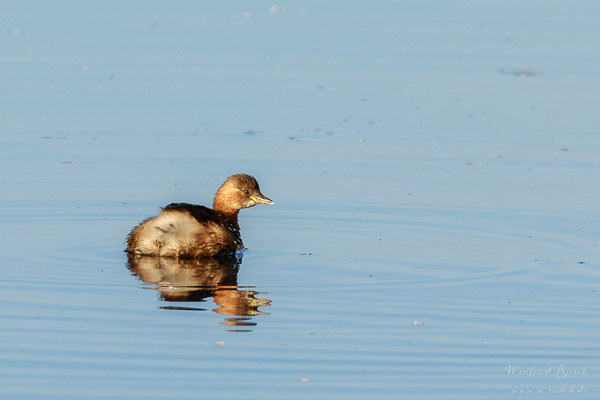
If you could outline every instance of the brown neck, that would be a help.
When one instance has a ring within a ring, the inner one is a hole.
[[[237,223],[238,217],[239,209],[230,206],[231,203],[226,199],[216,196],[213,202],[213,209],[227,217],[229,219]]]

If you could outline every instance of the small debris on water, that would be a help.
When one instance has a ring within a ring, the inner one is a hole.
[[[365,141],[365,139],[364,138],[360,138],[359,142],[362,143],[366,142]]]
[[[423,322],[419,321],[413,321],[413,326],[423,326],[424,324]]]
[[[308,383],[309,381],[309,379],[307,378],[303,378],[301,379],[302,383]]]
[[[477,162],[467,162],[466,165],[475,166],[484,166],[488,164],[484,162],[479,162],[475,161]]]
[[[310,252],[306,253],[302,253],[299,255],[308,255],[309,256],[313,254]]]
[[[538,72],[528,69],[514,69],[512,70],[500,70],[499,72],[503,74],[506,74],[521,77],[532,77],[540,74]]]
[[[279,16],[280,15],[285,11],[285,7],[277,5],[274,5],[269,8],[269,15],[273,17]]]
[[[217,347],[223,347],[224,345],[224,341],[218,340],[220,341],[214,341],[213,344],[214,345]]]
[[[68,139],[71,137],[65,136],[42,136],[43,139],[57,139],[61,140]]]

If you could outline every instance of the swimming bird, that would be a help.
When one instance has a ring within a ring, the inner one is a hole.
[[[238,222],[238,214],[241,209],[251,207],[257,204],[274,204],[274,202],[261,193],[257,180],[252,176],[245,174],[237,174],[228,177],[215,194],[212,209],[204,206],[185,203],[172,203],[163,208],[157,216],[147,219],[132,229],[127,238],[127,247],[126,252],[137,255],[141,255],[186,258],[194,258],[217,257],[233,253],[244,248]]]

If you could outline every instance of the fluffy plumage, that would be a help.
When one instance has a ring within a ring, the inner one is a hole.
[[[271,200],[264,196],[260,191],[258,183],[254,177],[244,174],[237,174],[229,177],[218,190],[213,201],[213,209],[202,206],[185,203],[172,203],[163,208],[157,216],[146,220],[132,229],[127,239],[127,252],[131,254],[185,258],[215,257],[235,252],[244,248],[238,223],[238,213],[240,209],[250,207],[259,204],[274,204]]]

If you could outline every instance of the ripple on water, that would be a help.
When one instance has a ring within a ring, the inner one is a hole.
[[[271,270],[280,282],[299,282],[303,273],[310,273],[321,278],[314,284],[326,286],[328,281],[338,285],[394,283],[406,287],[411,285],[430,286],[456,285],[472,281],[523,282],[533,281],[548,284],[590,286],[598,274],[592,263],[579,263],[583,259],[594,259],[599,253],[593,238],[597,237],[596,218],[591,219],[587,216],[560,216],[531,211],[505,211],[443,207],[391,207],[366,209],[348,206],[324,207],[316,211],[275,210],[274,214],[265,224],[275,231],[285,230],[287,234],[275,237],[267,244],[278,249],[289,249],[287,253],[276,255],[287,267]],[[571,279],[564,279],[564,273],[574,273]]]

